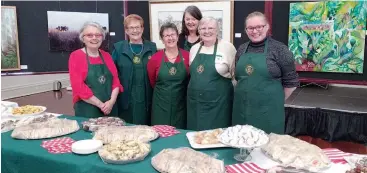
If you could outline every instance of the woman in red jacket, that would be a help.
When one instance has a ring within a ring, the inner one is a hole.
[[[152,56],[147,65],[147,70],[152,88],[154,88],[152,106],[152,115],[151,124],[156,125],[161,124],[174,126],[182,129],[186,127],[186,93],[189,71],[188,67],[189,61],[189,52],[178,48],[177,42],[178,40],[178,28],[172,23],[166,23],[161,26],[160,32],[160,36],[165,46],[164,50],[159,51]]]
[[[103,40],[105,37],[105,32],[100,24],[93,22],[86,22],[80,31],[79,39],[84,43],[85,47],[72,52],[69,59],[69,72],[71,85],[73,89],[73,101],[76,116],[89,117],[98,117],[106,115],[117,116],[117,107],[114,105],[118,94],[124,90],[121,85],[117,74],[117,70],[110,54],[104,51],[99,49]]]

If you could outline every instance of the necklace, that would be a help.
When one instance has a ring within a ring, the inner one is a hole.
[[[139,56],[140,56],[144,48],[144,46],[142,43],[142,47],[140,52],[139,53],[135,53],[132,48],[131,45],[131,43],[129,43],[129,46],[131,51],[134,55],[134,56],[133,60],[134,64],[140,64],[141,61]]]

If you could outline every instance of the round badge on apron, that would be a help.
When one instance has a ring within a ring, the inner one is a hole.
[[[141,60],[140,61],[140,57],[136,56],[134,56],[133,61],[135,64],[140,64]]]
[[[245,67],[246,71],[246,72],[249,76],[250,75],[252,74],[254,70],[252,65],[246,65],[246,69]]]
[[[200,75],[203,71],[204,73],[204,66],[200,64],[197,68],[197,71]]]
[[[171,75],[175,75],[177,71],[175,67],[171,67],[169,71],[170,76]]]

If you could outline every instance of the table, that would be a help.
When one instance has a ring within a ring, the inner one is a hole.
[[[151,166],[151,158],[157,154],[163,149],[167,148],[190,147],[190,145],[186,137],[187,130],[180,130],[181,133],[167,138],[159,138],[151,142],[152,151],[143,161],[121,165],[104,164],[97,153],[86,155],[78,155],[73,153],[61,154],[54,154],[48,153],[45,149],[40,146],[43,140],[20,140],[14,139],[10,136],[12,131],[1,134],[1,155],[2,159],[1,164],[1,172],[8,173],[79,173],[151,173],[158,172]],[[239,153],[239,149],[227,148],[218,148],[216,149],[211,149],[197,150],[205,153],[209,155],[218,155],[217,159],[224,161],[225,165],[234,164],[238,162],[233,158],[235,154]],[[73,134],[66,135],[77,141],[78,140],[91,139],[94,135],[81,129]],[[76,120],[79,122],[80,127],[82,127],[80,123],[88,119],[80,117],[64,116],[64,115],[59,118],[66,118]]]

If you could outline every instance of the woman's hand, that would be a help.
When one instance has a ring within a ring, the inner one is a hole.
[[[115,103],[113,100],[109,100],[104,103],[102,109],[101,107],[102,113],[103,111],[105,115],[111,114],[110,113]]]

